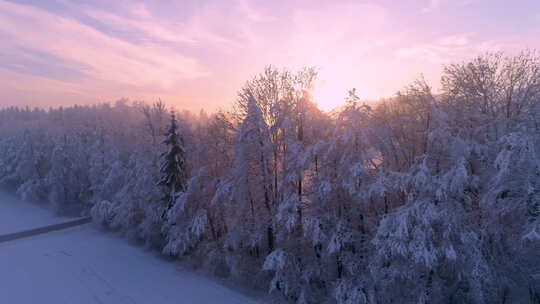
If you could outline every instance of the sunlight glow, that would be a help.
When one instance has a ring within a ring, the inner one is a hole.
[[[337,79],[334,79],[327,77],[317,80],[314,86],[313,93],[314,102],[317,104],[320,109],[325,111],[329,111],[344,104],[345,103],[344,99],[347,95],[348,90],[350,90],[347,85]]]

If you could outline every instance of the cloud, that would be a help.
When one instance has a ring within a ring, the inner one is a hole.
[[[422,13],[429,13],[438,9],[447,3],[451,2],[449,3],[459,6],[467,6],[472,4],[476,1],[474,0],[460,0],[462,1],[455,0],[451,1],[447,0],[429,0],[429,1],[428,5],[423,7],[421,10]]]
[[[218,33],[215,29],[220,27],[214,25],[218,22],[225,21],[217,8],[210,6],[203,7],[194,14],[182,21],[174,22],[169,20],[165,21],[160,18],[155,16],[142,4],[132,6],[127,5],[120,8],[119,11],[126,11],[132,13],[125,15],[108,10],[104,10],[86,5],[77,7],[86,15],[97,22],[106,26],[113,36],[117,35],[126,40],[133,40],[138,43],[172,43],[177,47],[199,47],[210,45],[215,49],[219,49],[225,52],[242,47],[238,41],[233,38]],[[249,14],[247,18],[260,20],[262,18],[246,5],[242,5],[241,7],[243,14]],[[129,33],[129,35],[118,35],[118,33]],[[221,22],[222,29],[227,22]]]
[[[509,51],[519,50],[521,46],[515,42],[513,37],[509,37],[494,39],[489,39],[481,40],[477,34],[471,32],[446,36],[436,39],[432,42],[421,43],[406,47],[400,47],[394,51],[394,56],[400,59],[411,59],[423,61],[427,61],[431,63],[439,65],[458,60],[460,60],[486,52]]]
[[[92,103],[99,101],[105,101],[104,94],[99,89],[88,86],[82,86],[77,83],[63,79],[59,80],[49,76],[43,77],[33,72],[21,71],[11,68],[5,68],[0,65],[0,100],[9,105],[26,105],[46,107],[53,106]]]
[[[137,11],[135,14],[139,18],[134,18],[126,17],[102,10],[94,8],[87,8],[82,11],[89,17],[115,31],[133,32],[143,37],[142,41],[167,42],[175,42],[189,44],[193,44],[197,41],[192,37],[188,37],[161,25],[155,21],[149,12],[142,13]]]
[[[471,42],[470,38],[475,35],[473,34],[475,33],[464,33],[460,34],[453,35],[447,36],[445,36],[439,39],[438,39],[437,43],[442,46],[465,46]]]
[[[447,62],[448,60],[452,60],[471,49],[470,38],[473,34],[471,33],[467,33],[463,34],[459,34],[441,37],[430,43],[419,43],[419,44],[407,47],[401,47],[394,51],[394,56],[400,59],[416,59],[431,62],[429,63],[439,64]]]
[[[259,10],[258,10],[251,5],[248,0],[237,0],[236,2],[236,6],[241,15],[245,16],[247,19],[253,22],[271,22],[276,20],[277,19],[273,16],[268,15],[263,13]]]
[[[428,6],[424,7],[421,11],[424,13],[428,13],[434,10],[439,8],[440,6],[446,2],[446,0],[430,0]]]
[[[254,54],[260,54],[255,51],[264,47],[265,37],[260,35],[262,28],[277,20],[271,14],[247,1],[239,0],[232,5],[219,2],[202,4],[181,4],[187,11],[179,18],[175,18],[146,5],[123,2],[118,2],[104,10],[92,2],[83,4],[66,0],[55,6],[20,4],[0,0],[0,77],[6,80],[0,86],[4,95],[12,91],[12,98],[4,98],[2,102],[36,104],[38,99],[45,98],[56,104],[70,96],[74,102],[112,100],[125,96],[134,99],[154,99],[159,97],[174,102],[189,100],[182,107],[201,107],[203,101],[213,103],[210,108],[221,102],[233,99],[235,95],[234,90],[241,86],[249,73],[244,69],[253,68]]]
[[[11,47],[6,43],[0,46],[1,55],[0,58],[0,67],[21,73],[69,82],[79,81],[87,76],[86,74],[89,69],[87,65],[77,62],[68,60],[37,50],[29,49],[22,47]]]
[[[42,59],[48,56],[58,61],[77,63],[89,67],[84,71],[89,77],[99,81],[110,81],[125,85],[170,88],[183,79],[192,79],[208,76],[209,72],[196,59],[183,55],[178,51],[154,43],[136,44],[107,35],[93,28],[74,19],[52,14],[42,9],[24,5],[0,1],[0,33],[14,47],[23,47],[36,53],[43,54]]]
[[[390,31],[392,23],[387,10],[381,6],[369,4],[350,3],[314,9],[300,9],[295,11],[292,17],[293,23],[288,31],[290,32],[290,42],[285,49],[291,57],[302,60],[311,57],[315,63],[325,65],[329,60],[335,61],[339,55],[344,56],[359,56],[369,50],[386,45],[390,39],[394,39],[396,33]]]
[[[340,94],[354,85],[372,97],[389,95],[414,73],[427,72],[435,75],[441,64],[475,55],[480,51],[538,46],[537,32],[512,30],[513,37],[501,37],[502,33],[508,33],[511,20],[501,19],[501,29],[494,32],[479,26],[483,19],[475,18],[462,26],[434,24],[432,18],[442,14],[453,20],[463,17],[456,13],[471,0],[423,0],[424,10],[433,14],[419,14],[419,5],[410,9],[396,4],[382,5],[374,2],[350,1],[331,4],[321,1],[266,2],[245,0],[221,1],[185,1],[162,4],[152,1],[141,2],[119,1],[112,2],[59,0],[55,2],[26,1],[22,3],[0,2],[0,96],[9,96],[8,91],[25,100],[47,98],[52,103],[70,98],[75,102],[112,100],[122,97],[151,100],[159,97],[172,102],[185,101],[182,106],[188,108],[215,108],[234,99],[236,90],[253,74],[260,72],[267,63],[291,69],[315,65]],[[476,33],[460,33],[425,39],[450,30],[466,31],[471,27]],[[442,7],[450,4],[461,7],[442,11]]]

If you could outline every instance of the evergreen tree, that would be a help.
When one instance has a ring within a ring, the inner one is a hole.
[[[171,112],[171,123],[165,135],[166,139],[162,142],[169,148],[161,156],[162,162],[160,168],[160,172],[162,173],[162,177],[158,184],[164,186],[168,191],[166,198],[168,203],[166,211],[172,208],[179,192],[185,192],[187,188],[187,179],[185,157],[185,152],[183,146],[183,138],[178,133],[178,127],[174,112]],[[165,216],[166,212],[165,210],[162,216]]]

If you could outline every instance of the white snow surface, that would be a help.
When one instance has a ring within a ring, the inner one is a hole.
[[[0,243],[0,303],[20,304],[31,303],[163,303],[214,303],[235,304],[258,303],[254,300],[205,278],[181,269],[174,263],[158,258],[155,254],[130,245],[113,234],[102,232],[87,224],[82,226],[21,239]],[[29,228],[23,222],[32,221],[38,218],[44,223],[54,219],[42,216],[22,214],[26,211],[43,212],[34,206],[10,209],[14,202],[6,203],[0,199],[2,231],[14,231],[7,223],[14,223],[17,228]]]
[[[0,235],[12,233],[40,227],[63,222],[71,220],[68,218],[56,216],[50,209],[45,206],[20,200],[10,195],[0,192]]]

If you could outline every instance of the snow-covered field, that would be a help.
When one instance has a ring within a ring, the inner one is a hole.
[[[70,219],[61,217],[56,216],[51,210],[44,206],[21,201],[10,195],[0,192],[0,235],[36,228],[52,224],[60,223]]]
[[[158,258],[151,253],[130,245],[113,235],[99,232],[89,224],[73,228],[7,242],[0,244],[0,303],[142,303],[255,303],[257,302],[203,277],[179,269],[175,264]],[[54,223],[55,217],[44,215],[48,212],[22,202],[0,200],[0,221],[2,233],[12,232],[16,229],[36,226],[37,222],[48,224]]]

